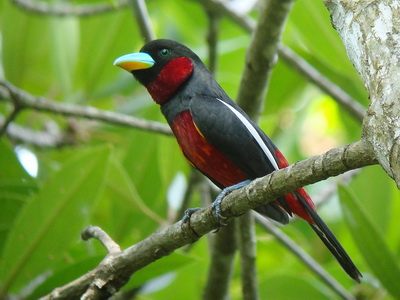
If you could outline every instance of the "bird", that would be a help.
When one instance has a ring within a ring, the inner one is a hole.
[[[267,135],[225,92],[199,57],[191,50],[179,42],[167,39],[156,39],[145,44],[139,52],[122,55],[115,60],[113,64],[132,74],[147,90],[154,101],[158,104],[176,139],[185,158],[191,166],[197,169],[223,191],[236,188],[279,169],[287,167],[289,163]],[[330,251],[347,274],[359,284],[362,275],[332,232],[319,216],[313,202],[303,187],[293,192],[278,198],[267,204],[254,208],[258,213],[283,225],[289,224],[289,216],[296,215],[307,222]],[[219,205],[213,206],[218,209]]]

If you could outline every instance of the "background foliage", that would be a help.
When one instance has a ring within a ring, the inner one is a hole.
[[[163,135],[102,123],[24,109],[14,123],[38,130],[55,128],[73,143],[55,148],[41,148],[11,140],[4,135],[0,143],[0,282],[8,293],[34,299],[74,279],[96,266],[106,251],[95,241],[82,242],[78,233],[88,224],[98,225],[106,231],[124,248],[135,243],[169,222],[177,204],[186,187],[190,169],[183,159],[174,139]],[[0,5],[1,55],[1,77],[34,95],[41,95],[58,101],[92,106],[103,109],[164,122],[158,108],[151,100],[145,90],[127,74],[111,64],[120,55],[139,50],[143,42],[130,9],[126,8],[88,17],[51,17],[24,11],[8,1],[2,1]],[[361,270],[365,279],[358,287],[349,279],[304,222],[296,221],[282,229],[329,271],[342,284],[361,299],[400,299],[399,285],[392,280],[399,278],[400,232],[397,217],[400,213],[399,191],[379,166],[363,169],[349,186],[340,188],[340,201],[336,193],[320,205],[320,212]],[[330,98],[285,64],[279,61],[274,69],[260,124],[291,162],[297,161],[359,139],[362,126]],[[328,12],[321,2],[309,0],[297,0],[293,6],[282,41],[358,101],[367,107],[368,99],[361,81],[348,59],[338,36],[331,25]],[[300,262],[265,232],[258,228],[258,252],[257,259],[261,298],[280,299],[322,299],[338,297],[322,283]],[[125,289],[143,285],[139,299],[164,299],[173,292],[175,299],[195,299],[200,297],[207,276],[208,254],[207,239],[201,239],[188,252],[180,251],[136,273]],[[202,5],[195,1],[166,1],[154,0],[147,3],[156,36],[178,40],[193,49],[207,62],[206,36],[207,32],[207,18]],[[231,97],[235,99],[250,36],[228,19],[221,18],[217,79]],[[23,165],[21,149],[29,150],[38,160],[38,174],[31,177]],[[333,179],[307,188],[316,199],[328,186],[338,183]],[[232,299],[240,299],[239,267],[236,267],[231,290]],[[13,108],[9,103],[0,102],[0,114],[8,116]],[[198,206],[196,194],[190,206]]]

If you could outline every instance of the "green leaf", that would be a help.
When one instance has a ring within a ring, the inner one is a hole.
[[[25,182],[30,184],[30,185],[34,184],[34,180],[25,170],[20,163],[16,155],[10,145],[4,141],[0,141],[0,171],[1,169],[0,176],[0,181],[12,180],[17,179],[21,182]]]
[[[0,20],[1,33],[2,37],[2,66],[4,70],[4,77],[14,84],[23,89],[27,89],[34,94],[38,94],[45,95],[49,90],[50,84],[54,83],[54,74],[51,69],[49,39],[49,35],[50,29],[48,25],[48,18],[40,18],[33,14],[28,14],[9,1],[3,1],[3,13]]]
[[[79,234],[83,228],[94,204],[101,190],[107,171],[110,153],[110,147],[102,147],[83,151],[72,160],[64,164],[61,169],[45,182],[40,192],[32,198],[28,204],[22,209],[5,244],[4,251],[0,265],[0,270],[8,270],[0,274],[3,285],[3,293],[7,292],[10,288],[17,289],[45,271],[52,270],[56,264],[60,261],[72,242],[78,240]]]
[[[51,55],[52,53],[54,72],[58,78],[58,81],[64,97],[71,96],[72,90],[72,76],[76,62],[78,50],[79,50],[79,24],[78,19],[70,17],[68,18],[55,18],[49,20],[51,30],[52,48]]]
[[[177,172],[190,169],[188,164],[185,160],[175,138],[163,136],[160,136],[157,140],[158,144],[157,151],[157,156],[159,168],[160,176],[164,186],[169,186]]]
[[[16,216],[28,197],[38,190],[34,179],[28,175],[19,162],[11,147],[5,141],[0,141],[0,219],[0,256],[4,245],[5,241],[8,234],[13,225]]]
[[[283,39],[286,45],[290,46],[297,52],[303,52],[303,57],[307,59],[314,67],[346,91],[359,99],[366,98],[365,90],[359,76],[357,76],[356,72],[347,55],[339,36],[332,26],[330,20],[329,12],[321,1],[317,3],[312,0],[300,0],[295,2],[293,9],[288,20],[288,24]]]
[[[157,277],[169,272],[176,271],[190,263],[196,262],[199,260],[192,256],[176,253],[167,256],[162,259],[158,260],[155,262],[140,270],[134,274],[129,285],[138,286],[142,285],[149,280]]]
[[[399,191],[393,192],[392,187],[396,188],[396,187],[393,181],[389,180],[388,176],[384,171],[381,166],[377,165],[375,166],[371,166],[364,168],[358,176],[351,182],[350,187],[356,194],[358,198],[362,201],[363,206],[365,209],[375,221],[385,236],[389,227],[390,218],[392,213],[393,205],[394,201],[391,196]],[[382,201],[377,201],[377,199],[382,199]]]
[[[96,257],[91,257],[80,260],[70,265],[65,268],[58,270],[49,276],[45,281],[35,288],[35,290],[25,299],[30,300],[34,300],[44,296],[52,291],[55,287],[59,287],[64,285],[76,279],[86,273],[90,270],[94,269],[105,256],[98,256]]]
[[[379,227],[374,221],[365,209],[355,194],[347,187],[339,185],[338,189],[343,212],[346,221],[355,242],[360,251],[370,268],[386,289],[396,298],[400,299],[400,286],[397,281],[400,277],[400,268],[396,258],[389,248]]]
[[[161,176],[160,167],[157,160],[155,157],[158,145],[157,141],[158,137],[145,132],[132,132],[129,136],[129,144],[126,148],[125,156],[122,161],[122,164],[137,189],[140,196],[146,204],[149,207],[157,213],[166,211],[166,200],[165,196],[166,186],[163,184]]]
[[[109,84],[111,79],[115,78],[116,74],[121,74],[121,71],[112,64],[117,56],[138,50],[141,40],[137,32],[136,26],[127,25],[131,22],[132,14],[129,10],[117,10],[113,13],[95,15],[89,18],[80,18],[80,43],[79,55],[73,78],[73,86],[82,93],[80,100],[85,100],[86,104],[95,102],[94,94],[100,89]],[[138,41],[138,46],[132,45],[134,41]]]
[[[136,241],[144,238],[152,232],[165,221],[146,205],[138,193],[134,184],[124,168],[117,159],[113,159],[110,166],[109,174],[106,181],[103,194],[91,221],[105,230],[122,246],[126,243],[127,247]]]
[[[333,299],[331,293],[326,289],[321,288],[318,284],[305,279],[304,276],[293,275],[289,274],[283,275],[276,275],[268,279],[260,284],[260,289],[259,291],[261,299],[272,299],[276,300],[293,299]]]

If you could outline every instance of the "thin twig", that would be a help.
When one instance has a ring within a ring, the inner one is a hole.
[[[226,4],[227,5],[233,10],[237,12],[238,14],[242,14],[242,15],[250,13],[253,9],[257,9],[257,6],[260,1],[258,0],[247,0],[245,1],[227,1]]]
[[[258,224],[259,224],[266,230],[271,234],[287,249],[291,252],[312,271],[324,282],[335,292],[344,299],[355,299],[350,293],[346,291],[344,287],[339,283],[317,262],[294,242],[293,240],[280,230],[273,224],[265,218],[256,213],[253,213]]]
[[[7,127],[7,133],[8,137],[14,140],[25,143],[35,146],[43,148],[50,147],[54,148],[73,143],[70,139],[66,138],[61,134],[57,132],[50,132],[46,130],[42,131],[38,131],[23,127],[18,125],[11,122]],[[0,126],[3,126],[4,122],[4,117],[0,115]]]
[[[17,116],[21,110],[21,108],[17,106],[14,106],[12,111],[6,119],[1,126],[0,131],[0,137],[6,132],[8,128],[11,123]]]
[[[207,0],[209,3],[214,5],[216,10],[218,10],[221,14],[226,16],[231,19],[246,31],[249,33],[253,32],[256,26],[256,21],[253,19],[243,14],[239,13],[230,6],[227,2],[219,0]],[[205,0],[199,0],[202,1],[207,1]]]
[[[107,250],[109,254],[120,252],[121,250],[120,246],[112,240],[112,238],[103,230],[100,227],[96,226],[88,226],[82,231],[81,235],[82,239],[86,241],[90,239],[90,238],[94,238],[100,241]]]
[[[17,116],[19,113],[24,107],[20,105],[20,104],[17,97],[10,92],[11,93],[4,92],[0,92],[0,97],[3,98],[3,96],[7,96],[8,99],[12,102],[13,106],[12,111],[2,124],[0,130],[0,138],[5,132],[6,134],[7,129],[11,123]]]
[[[173,135],[168,125],[159,122],[147,120],[113,112],[103,110],[88,106],[78,105],[67,103],[62,103],[39,96],[34,96],[14,86],[10,83],[8,81],[0,80],[0,87],[3,86],[6,91],[0,91],[0,95],[6,100],[11,101],[16,100],[21,107],[33,109],[39,111],[43,111],[65,115],[68,115],[107,122],[113,124],[121,125],[153,132],[155,132],[167,135]],[[7,98],[7,91],[9,96]]]
[[[150,41],[155,39],[156,37],[151,25],[151,20],[147,10],[146,4],[145,4],[144,0],[130,0],[130,3],[133,11],[134,17],[134,19],[138,25],[141,33],[141,35],[144,39],[145,43],[150,42]]]
[[[102,3],[87,5],[79,5],[61,4],[53,5],[46,2],[41,1],[23,0],[12,0],[13,3],[22,9],[26,11],[35,13],[43,15],[63,17],[68,16],[90,16],[101,13],[105,13],[113,11],[128,6],[128,1],[122,1],[116,4]]]

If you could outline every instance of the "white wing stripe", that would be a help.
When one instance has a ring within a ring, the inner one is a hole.
[[[238,111],[233,107],[230,105],[219,99],[218,100],[230,109],[239,119],[245,126],[257,142],[276,170],[279,169],[274,157],[256,130],[246,118]]]

